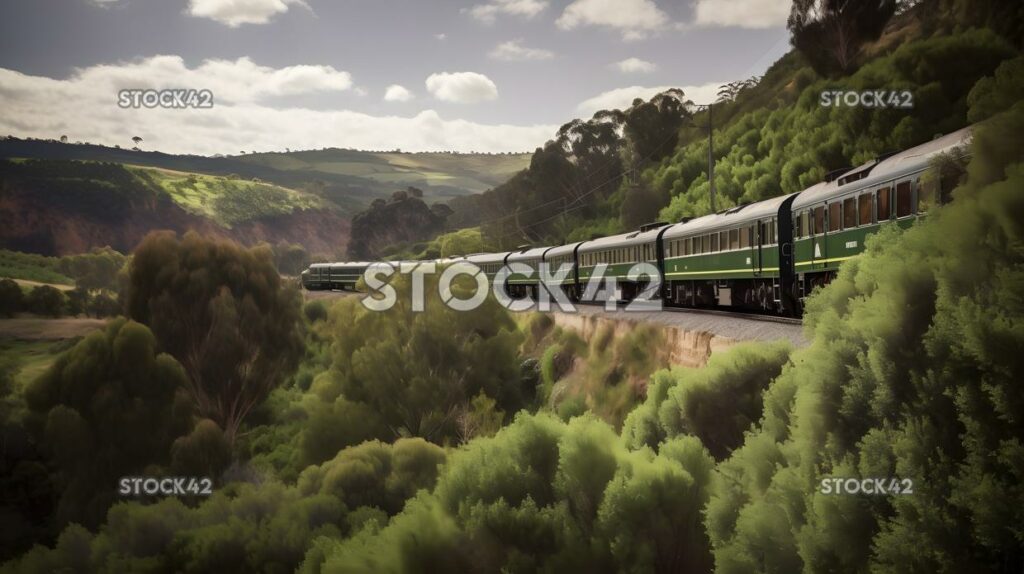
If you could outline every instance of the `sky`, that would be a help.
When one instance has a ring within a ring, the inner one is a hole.
[[[599,109],[628,107],[634,97],[647,97],[670,87],[679,87],[697,104],[713,101],[719,85],[761,74],[789,49],[785,22],[791,2],[781,0],[0,0],[0,135],[59,139],[131,147],[134,135],[142,138],[142,149],[209,155],[338,147],[376,150],[529,152],[553,137],[559,126],[576,117],[587,118]],[[210,90],[212,108],[119,107],[120,90]]]

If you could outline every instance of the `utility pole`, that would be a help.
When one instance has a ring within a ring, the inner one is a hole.
[[[716,213],[716,196],[714,178],[713,134],[713,123],[712,114],[713,104],[708,104],[708,168],[710,191],[710,205],[712,213]]]

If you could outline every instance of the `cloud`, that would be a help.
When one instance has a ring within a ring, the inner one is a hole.
[[[712,26],[735,27],[759,29],[785,26],[789,15],[792,2],[785,0],[698,0],[695,10],[695,25],[700,26]]]
[[[66,133],[70,139],[130,147],[132,135],[143,137],[147,148],[173,153],[214,154],[253,150],[318,149],[327,146],[375,149],[482,151],[496,152],[534,150],[557,131],[557,125],[491,125],[443,117],[429,109],[412,116],[375,116],[345,109],[317,110],[286,105],[276,98],[263,102],[265,96],[312,91],[331,86],[330,81],[311,82],[305,74],[301,83],[294,82],[295,74],[257,66],[242,58],[242,64],[181,68],[181,57],[163,56],[122,64],[100,65],[78,70],[64,80],[0,69],[0,134],[50,139]],[[215,94],[213,109],[121,109],[117,104],[117,90],[125,88],[211,88]],[[299,69],[326,69],[315,65]]]
[[[430,75],[425,82],[427,90],[436,98],[443,101],[459,103],[474,103],[495,99],[499,96],[496,85],[485,75],[473,72],[458,72],[454,73],[442,72]]]
[[[384,97],[384,100],[390,102],[406,102],[412,100],[414,97],[411,91],[400,85],[394,84],[387,87]]]
[[[624,73],[650,73],[657,69],[657,65],[653,63],[637,58],[632,57],[613,64],[611,65],[615,68]]]
[[[624,40],[634,40],[641,39],[668,26],[671,19],[651,0],[575,0],[565,8],[556,22],[557,26],[565,31],[584,26],[598,26],[609,27],[620,31]]]
[[[122,2],[122,0],[87,0],[89,4],[102,8],[108,8],[116,6]]]
[[[291,5],[297,5],[309,9],[308,4],[303,0],[189,0],[187,12],[191,16],[211,19],[233,28],[245,24],[266,24],[274,16],[288,11]]]
[[[438,40],[439,41],[443,41],[447,39],[447,34],[443,33],[438,33],[434,35],[434,38]]]
[[[589,117],[599,110],[624,109],[629,108],[636,97],[646,100],[659,93],[675,87],[682,89],[686,99],[690,100],[697,104],[703,104],[713,102],[717,97],[717,92],[722,83],[716,82],[695,86],[660,86],[654,87],[632,86],[610,90],[588,99],[578,104],[577,111],[585,117]]]
[[[463,8],[461,12],[470,14],[475,19],[488,24],[493,24],[498,15],[512,15],[531,18],[543,11],[549,4],[547,0],[493,0],[488,3],[475,5],[469,8]]]
[[[311,65],[300,65],[277,68],[258,65],[246,57],[235,60],[209,59],[190,69],[180,56],[160,55],[121,63],[95,66],[77,70],[69,81],[105,89],[115,98],[117,91],[124,89],[147,89],[176,88],[207,89],[212,91],[217,102],[251,102],[273,98],[325,92],[339,92],[351,89],[353,84],[349,73],[329,66]]]
[[[554,57],[554,53],[548,50],[535,48],[531,48],[524,46],[522,40],[516,40],[508,41],[500,44],[489,53],[490,58],[507,61],[517,61],[546,60]]]

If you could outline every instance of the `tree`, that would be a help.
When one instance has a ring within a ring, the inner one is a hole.
[[[77,316],[87,311],[90,301],[90,295],[88,290],[81,287],[78,287],[66,293],[67,303],[67,311],[70,316]]]
[[[144,139],[138,136],[134,136],[133,135],[132,140],[136,147],[136,149],[143,140]]]
[[[59,317],[64,313],[65,301],[65,296],[57,289],[48,285],[42,285],[33,288],[25,299],[24,305],[27,310],[36,314],[54,317]]]
[[[9,317],[22,310],[24,297],[20,287],[13,279],[4,278],[0,280],[0,315]]]
[[[63,143],[67,143],[68,141],[68,136],[66,135],[61,135],[60,138],[60,142]]]
[[[136,250],[129,268],[124,294],[126,312],[132,318],[150,326],[163,348],[180,361],[188,374],[188,390],[201,416],[213,419],[232,443],[246,415],[294,371],[303,349],[300,315],[300,299],[294,287],[283,285],[273,262],[270,249],[264,246],[248,250],[230,241],[203,238],[192,231],[179,240],[172,232],[155,232],[146,236]]]
[[[79,522],[90,527],[98,524],[113,501],[119,477],[140,473],[151,464],[166,464],[171,443],[188,430],[192,422],[192,409],[183,390],[187,380],[181,366],[169,355],[158,353],[156,339],[146,326],[121,318],[111,321],[104,330],[91,333],[55,362],[46,372],[25,390],[25,399],[32,415],[28,426],[35,430],[59,473],[57,477],[62,487],[57,513],[57,523]]]
[[[691,115],[692,102],[686,99],[682,90],[670,89],[656,95],[646,102],[637,99],[624,115],[624,132],[633,147],[635,156],[632,161],[634,169],[642,169],[647,162],[657,162],[673,152],[678,142],[678,132]]]
[[[867,0],[861,1],[839,0],[794,0],[787,25],[792,35],[791,44],[801,52],[819,74],[832,77],[850,74],[856,67],[856,61],[864,44],[877,39],[890,19],[896,12],[897,0]]]

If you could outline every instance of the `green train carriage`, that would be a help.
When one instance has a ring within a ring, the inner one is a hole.
[[[905,229],[926,214],[931,205],[941,200],[941,188],[950,189],[956,182],[943,182],[923,176],[939,154],[963,155],[971,138],[971,128],[967,127],[907,150],[879,158],[827,180],[799,193],[792,206],[794,223],[794,270],[793,297],[801,302],[814,288],[828,284],[835,276],[841,264],[863,252],[866,238],[875,233],[884,225],[896,225]]]
[[[674,225],[663,234],[661,240],[664,257],[662,268],[665,284],[663,294],[667,302],[683,306],[714,306],[719,305],[784,313],[792,313],[793,303],[787,295],[793,279],[791,253],[791,218],[790,205],[798,194],[791,194],[752,204],[746,204]]]

